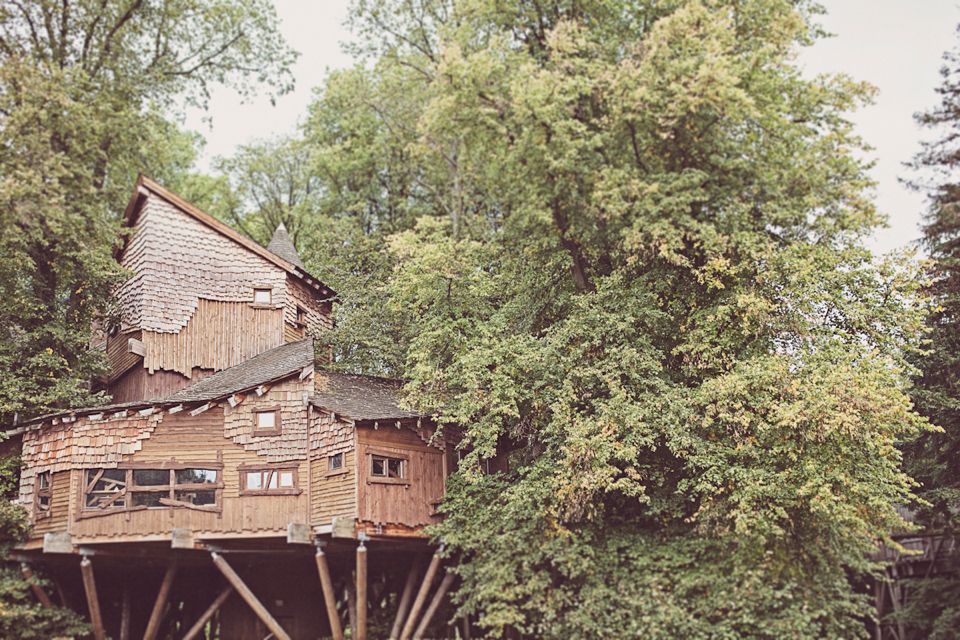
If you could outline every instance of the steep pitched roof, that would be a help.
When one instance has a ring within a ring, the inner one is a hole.
[[[304,268],[303,264],[284,224],[281,222],[276,229],[270,242],[267,246],[267,250],[302,269]]]
[[[162,400],[164,402],[203,402],[219,398],[285,377],[314,363],[314,347],[312,338],[283,345],[260,354],[242,363],[216,373]]]
[[[288,272],[290,274],[304,282],[320,294],[321,299],[328,299],[336,296],[336,292],[305,271],[302,264],[291,262],[288,258],[273,252],[237,232],[212,216],[206,213],[156,182],[141,174],[138,178],[135,191],[129,202],[124,215],[124,226],[131,226],[135,223],[141,207],[150,193],[167,201],[188,215],[233,241]]]
[[[355,421],[416,418],[422,415],[399,407],[399,393],[404,383],[400,381],[368,376],[317,371],[315,382],[316,393],[309,399],[313,405],[334,413],[345,416]]]

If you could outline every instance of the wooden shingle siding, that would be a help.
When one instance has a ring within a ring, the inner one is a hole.
[[[255,392],[247,393],[244,401],[232,408],[228,405],[224,408],[221,437],[227,438],[244,449],[257,455],[262,462],[279,462],[295,460],[307,460],[307,408],[304,403],[303,393],[312,383],[312,375],[302,382],[294,378],[276,385],[263,395],[258,397]],[[277,436],[257,436],[254,430],[254,410],[275,406],[280,406],[281,434]],[[306,478],[301,486],[306,486]]]
[[[32,500],[34,479],[38,473],[48,471],[55,473],[72,469],[94,467],[113,468],[127,456],[140,450],[144,441],[150,438],[162,417],[159,413],[148,416],[141,416],[136,413],[129,417],[124,410],[122,417],[107,412],[98,419],[91,417],[79,417],[74,422],[55,425],[46,424],[41,428],[30,430],[23,434],[20,498],[25,504]]]
[[[286,271],[200,222],[158,196],[150,195],[142,208],[131,239],[121,257],[121,265],[138,274],[121,288],[119,294],[124,325],[158,333],[178,333],[187,325],[196,310],[200,296],[222,302],[252,302],[253,287],[272,289],[272,305],[282,309],[286,284]],[[276,340],[281,339],[278,322]]]
[[[131,339],[138,340],[142,340],[142,332],[136,329],[119,333],[114,336],[108,337],[106,343],[106,351],[111,366],[110,379],[114,380],[133,367],[140,364],[142,360],[141,356],[129,351],[129,342]]]
[[[309,335],[318,338],[324,330],[332,328],[332,310],[329,300],[318,300],[317,291],[304,283],[288,276],[287,281],[287,295],[285,299],[285,321],[292,324],[296,322],[296,311],[298,306],[306,311],[306,328]]]
[[[150,373],[159,370],[175,371],[189,377],[195,367],[218,371],[234,366],[283,343],[282,309],[254,307],[250,302],[222,302],[198,298],[195,312],[179,333],[167,333],[144,331],[142,339],[146,347],[146,354],[143,365]]]

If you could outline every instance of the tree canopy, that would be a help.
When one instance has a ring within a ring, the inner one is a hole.
[[[0,6],[0,263],[0,332],[0,419],[9,424],[14,415],[29,416],[44,409],[93,403],[88,381],[104,372],[103,355],[92,348],[94,327],[107,328],[116,316],[112,306],[113,285],[123,276],[110,255],[118,240],[118,219],[138,171],[175,185],[192,163],[197,138],[182,132],[166,115],[176,111],[179,99],[203,105],[213,84],[230,84],[244,95],[260,88],[279,93],[293,86],[289,66],[295,56],[277,32],[272,6],[264,1],[135,0],[131,2],[75,0],[8,3]]]
[[[387,330],[411,340],[379,362],[406,380],[411,404],[467,431],[462,461],[443,508],[447,519],[434,531],[462,561],[457,602],[495,637],[508,626],[535,637],[846,637],[862,636],[871,605],[854,587],[870,573],[872,546],[901,524],[893,503],[909,500],[911,481],[901,470],[898,443],[927,428],[906,395],[909,360],[924,332],[918,277],[908,255],[875,260],[860,242],[881,220],[868,195],[871,183],[846,111],[871,100],[872,88],[841,75],[805,78],[793,56],[819,36],[816,3],[784,0],[569,1],[529,2],[363,0],[351,16],[364,66],[332,77],[318,95],[305,135],[337,188],[366,175],[350,213],[405,211],[383,243],[390,269],[357,295],[356,343]],[[509,472],[484,473],[493,457],[509,457]],[[351,101],[347,112],[325,109],[332,100]]]

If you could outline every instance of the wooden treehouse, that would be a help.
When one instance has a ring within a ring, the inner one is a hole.
[[[26,573],[40,564],[56,586],[53,600],[89,613],[97,640],[164,637],[249,639],[341,637],[348,620],[354,637],[422,637],[452,581],[421,530],[439,519],[436,509],[457,459],[452,432],[438,433],[429,419],[398,407],[397,381],[322,371],[315,359],[315,340],[331,325],[332,290],[305,271],[283,226],[264,249],[149,179],[140,177],[124,216],[131,233],[116,259],[134,274],[118,291],[123,323],[105,338],[112,373],[100,383],[112,394],[113,404],[52,414],[20,425],[13,432],[23,449],[20,499],[33,515],[32,537],[16,551]],[[52,596],[37,589],[37,596],[48,605]]]

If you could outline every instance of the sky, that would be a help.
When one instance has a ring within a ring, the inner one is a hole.
[[[913,121],[913,114],[934,107],[938,101],[935,89],[940,83],[941,54],[960,43],[955,30],[960,20],[960,0],[821,0],[828,12],[820,22],[834,37],[821,41],[801,53],[800,64],[809,75],[842,72],[876,86],[879,92],[874,104],[850,115],[858,133],[873,148],[864,158],[876,162],[870,174],[877,183],[875,197],[878,208],[889,217],[890,228],[879,230],[868,245],[881,254],[907,245],[921,236],[919,225],[925,208],[923,195],[909,191],[898,180],[913,175],[902,165],[918,152],[920,139],[933,140],[932,133],[921,131]],[[186,126],[201,133],[208,141],[199,168],[207,171],[213,156],[231,157],[238,145],[295,132],[298,122],[305,118],[314,87],[321,85],[329,69],[348,68],[353,60],[342,52],[339,44],[352,38],[344,26],[349,0],[274,0],[282,34],[301,55],[293,70],[297,82],[295,92],[279,97],[273,107],[265,96],[243,105],[234,91],[217,90],[207,112],[188,111]]]

